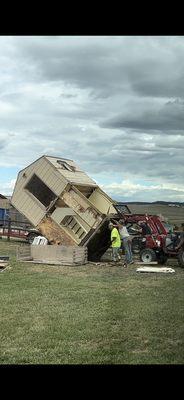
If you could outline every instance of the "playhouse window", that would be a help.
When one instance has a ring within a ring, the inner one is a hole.
[[[58,165],[59,164],[62,169],[68,170],[72,172],[76,171],[75,170],[75,168],[67,163],[67,162],[61,160],[57,160]]]
[[[50,205],[51,201],[55,200],[57,196],[56,196],[48,186],[35,174],[34,174],[29,181],[25,187],[25,189],[26,189],[31,193],[46,207],[47,207]]]

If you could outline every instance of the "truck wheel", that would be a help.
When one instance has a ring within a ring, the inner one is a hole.
[[[180,253],[179,252],[178,258],[178,262],[180,267],[184,268],[184,251]]]
[[[29,244],[32,244],[34,239],[34,238],[38,236],[39,235],[35,233],[31,233],[27,236],[27,240]]]
[[[146,248],[148,249],[143,249],[140,254],[140,257],[141,261],[146,263],[147,262],[152,262],[156,260],[156,252],[155,254],[154,250],[150,249]]]

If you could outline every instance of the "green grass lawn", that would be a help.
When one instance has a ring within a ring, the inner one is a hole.
[[[75,267],[54,266],[16,262],[16,246],[20,243],[3,239],[0,242],[0,255],[10,255],[10,268],[0,273],[0,364],[183,364],[184,360],[184,296],[183,292],[184,280],[184,271],[174,262],[175,274],[137,274],[135,264],[126,269],[122,267],[98,266],[89,264],[85,266]]]

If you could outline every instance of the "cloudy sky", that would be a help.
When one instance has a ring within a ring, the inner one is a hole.
[[[18,171],[31,163],[44,154],[74,159],[112,198],[123,201],[184,201],[184,37],[180,36],[28,36],[0,36],[0,194],[11,195]]]

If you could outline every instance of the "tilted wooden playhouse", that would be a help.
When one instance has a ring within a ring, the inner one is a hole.
[[[87,246],[89,253],[94,251],[95,244],[97,240],[95,233],[101,234],[101,244],[104,244],[102,238],[104,238],[103,230],[107,225],[110,215],[117,215],[113,200],[72,160],[63,158],[44,155],[19,172],[11,200],[12,205],[28,219],[31,223],[41,234],[47,238],[50,244],[59,244],[65,246]]]

